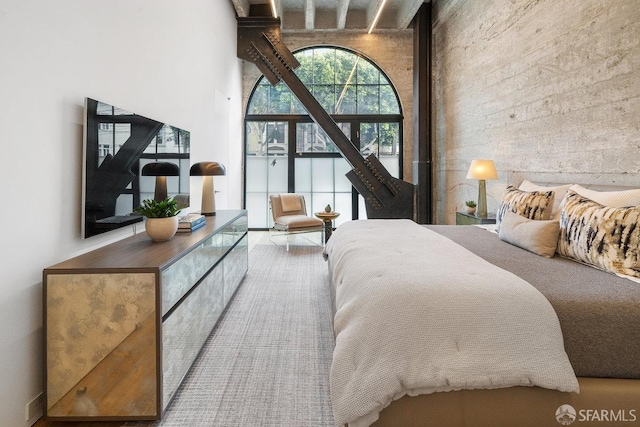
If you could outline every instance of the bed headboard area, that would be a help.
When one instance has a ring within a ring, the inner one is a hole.
[[[578,183],[581,187],[596,191],[618,191],[635,190],[640,189],[640,185],[636,186],[606,185],[608,184],[584,184]],[[540,182],[534,181],[533,183],[540,186],[548,187],[552,187],[565,185],[569,185],[568,183],[548,182]],[[570,184],[573,185],[573,183]]]
[[[556,254],[616,274],[640,280],[640,188],[609,185],[586,185],[550,183],[536,183],[525,180],[517,187],[509,186],[501,198],[496,214],[496,230],[502,240],[542,256],[550,258]]]

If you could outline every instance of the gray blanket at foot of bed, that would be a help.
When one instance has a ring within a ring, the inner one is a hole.
[[[517,275],[538,289],[549,301],[557,313],[561,326],[567,354],[578,377],[640,378],[640,284],[558,256],[550,259],[539,256],[500,240],[497,234],[475,226],[449,226],[430,225],[426,227],[452,240],[493,264]]]

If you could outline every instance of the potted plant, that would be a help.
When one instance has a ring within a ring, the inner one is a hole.
[[[467,208],[467,212],[470,214],[474,214],[476,210],[476,202],[472,200],[468,200],[470,201],[466,201],[465,204]]]
[[[158,242],[170,240],[176,234],[178,227],[178,213],[182,210],[178,208],[176,200],[170,197],[160,201],[153,199],[147,199],[142,202],[142,205],[134,209],[134,211],[147,218],[145,225],[145,229],[149,237],[154,241]]]

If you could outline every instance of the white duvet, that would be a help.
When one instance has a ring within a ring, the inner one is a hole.
[[[402,396],[467,389],[486,389],[516,386],[537,386],[569,392],[578,391],[578,383],[564,349],[562,335],[556,313],[542,294],[522,279],[485,261],[448,239],[409,220],[369,220],[348,222],[337,228],[325,248],[335,294],[336,312],[334,322],[336,341],[330,377],[333,408],[336,423],[367,427],[377,419],[381,410]]]

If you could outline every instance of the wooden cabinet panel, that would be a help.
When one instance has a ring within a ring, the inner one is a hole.
[[[231,211],[218,211],[216,217],[207,217],[207,225],[191,233],[177,234],[171,241],[154,243],[142,233],[47,268],[43,273],[45,337],[45,416],[50,420],[89,421],[128,419],[159,419],[224,310],[230,295],[237,289],[248,269],[247,230],[247,212],[243,210]]]
[[[47,365],[47,411],[50,416],[96,416],[103,412],[109,412],[119,416],[136,415],[154,416],[157,412],[156,403],[156,371],[155,360],[148,360],[149,356],[153,356],[156,343],[156,313],[155,309],[156,277],[154,273],[119,273],[113,274],[100,273],[96,274],[65,274],[49,275],[47,283],[46,361]],[[123,404],[121,397],[132,395],[132,381],[119,381],[123,377],[129,379],[135,375],[145,386],[137,388],[133,401]]]

